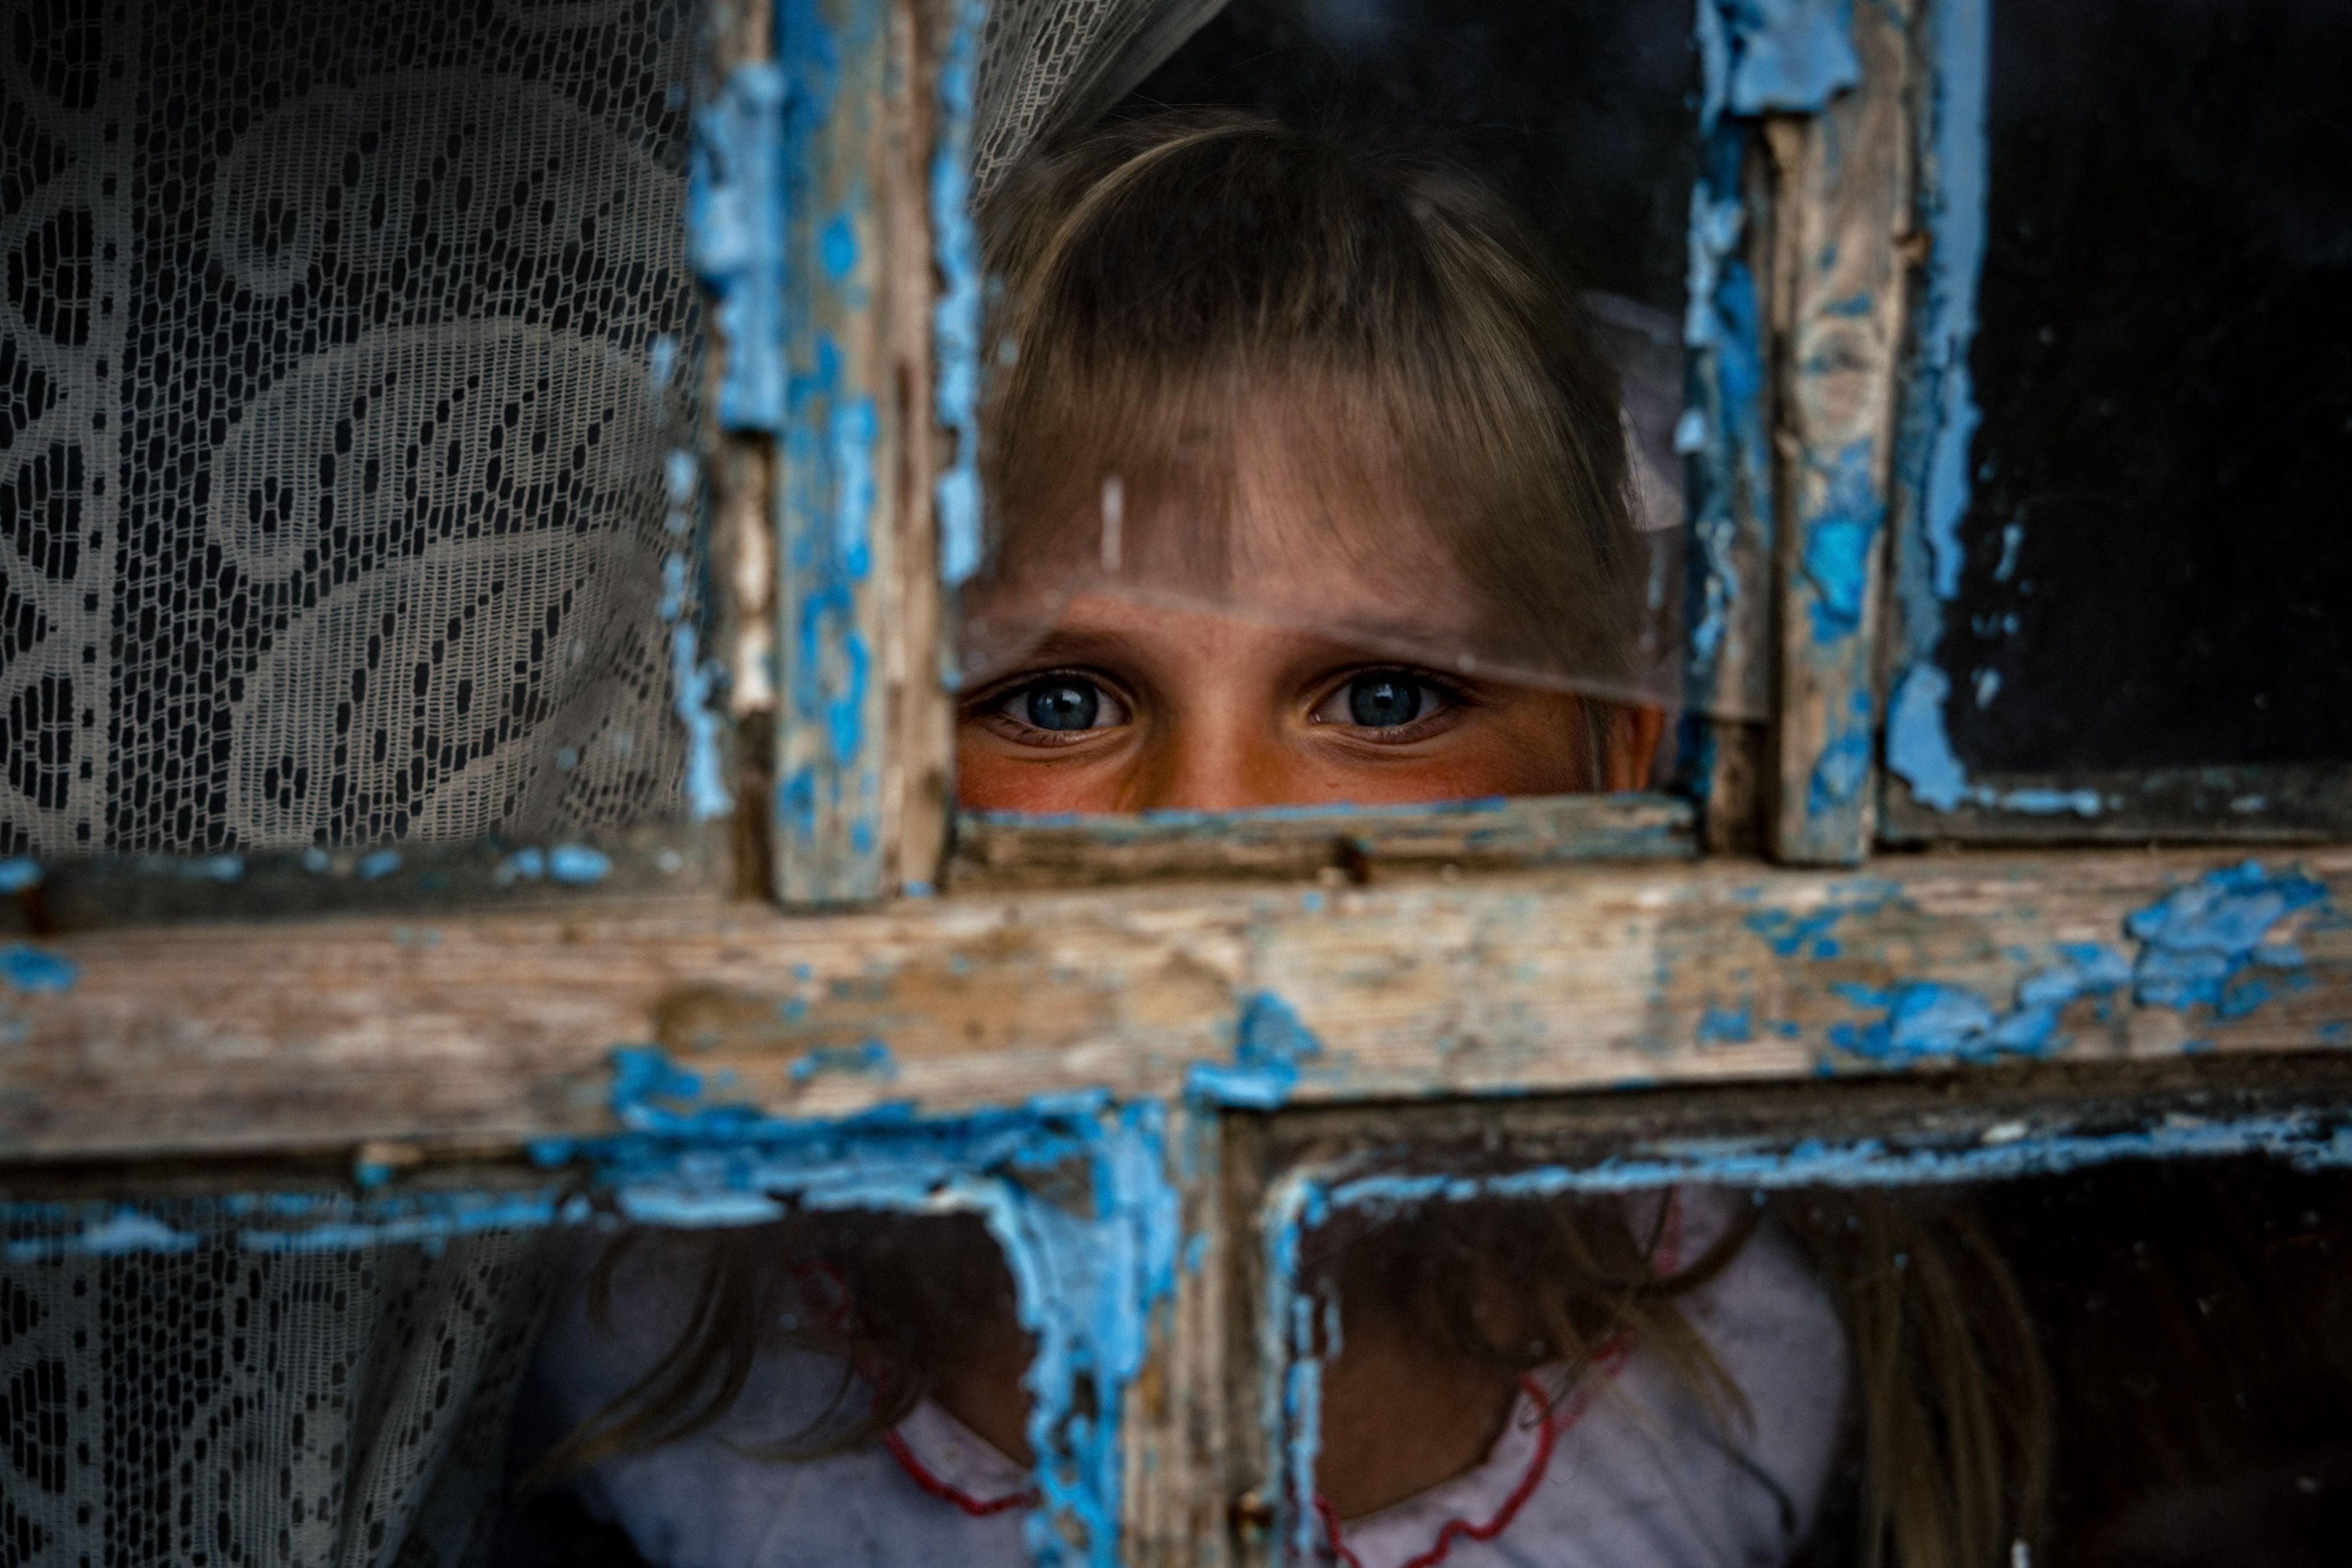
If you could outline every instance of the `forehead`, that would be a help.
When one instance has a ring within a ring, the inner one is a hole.
[[[1268,422],[1234,440],[1215,486],[1152,485],[1116,471],[1048,526],[1011,530],[996,569],[966,591],[967,626],[982,644],[981,664],[1000,664],[1054,627],[1079,618],[1108,632],[1167,627],[1170,613],[1206,613],[1405,656],[1453,664],[1467,646],[1478,617],[1472,585],[1399,484],[1383,482],[1285,441],[1285,422]]]

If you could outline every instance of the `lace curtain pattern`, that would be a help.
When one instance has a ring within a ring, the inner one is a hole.
[[[569,831],[658,813],[676,797],[680,752],[657,607],[667,534],[662,458],[691,425],[699,317],[683,256],[681,209],[692,40],[686,0],[392,0],[358,9],[222,1],[9,0],[0,52],[0,853],[204,852]]]

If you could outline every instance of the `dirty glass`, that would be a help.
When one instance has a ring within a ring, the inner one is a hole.
[[[728,1229],[592,1228],[572,1239],[537,1354],[519,1397],[511,1466],[520,1490],[501,1528],[506,1561],[554,1563],[1001,1563],[1030,1562],[1026,1529],[1038,1493],[1030,1460],[1031,1345],[1000,1249],[979,1216],[831,1212]]]
[[[1215,807],[1641,788],[1657,769],[1655,715],[1678,696],[1682,476],[1672,436],[1683,405],[1680,335],[1697,74],[1688,7],[1665,4],[1444,6],[1235,0],[1117,99],[1093,81],[1094,119],[1066,124],[985,179],[978,219],[991,286],[982,392],[988,557],[961,600],[960,791],[966,806],[1065,810]]]
[[[1366,1178],[1327,1189],[1331,1203],[1297,1234],[1286,1336],[1295,1357],[1276,1416],[1313,1476],[1294,1521],[1309,1560],[1376,1567],[1541,1562],[1855,1563],[1890,1560],[2097,1565],[2336,1562],[2352,1547],[2352,1239],[2341,1160],[2247,1155],[2071,1166],[2036,1152],[2019,1125],[1943,1168],[1963,1178],[1867,1185],[1880,1146],[1801,1150],[1769,1187],[1712,1185],[1701,1159],[1678,1186],[1604,1192],[1549,1170]],[[1806,1160],[1847,1167],[1836,1186],[1806,1180]]]
[[[1025,1563],[1038,1484],[1031,1462],[1031,1346],[997,1243],[976,1213],[803,1212],[744,1226],[741,1197],[655,1226],[630,1223],[631,1200],[544,1188],[409,1192],[394,1199],[331,1187],[221,1197],[0,1201],[0,1561],[19,1568],[82,1563]],[[1083,1399],[1064,1400],[1059,1419],[1088,1427],[1095,1412]]]
[[[2352,379],[2340,346],[2352,337],[2352,192],[2341,175],[2352,144],[2340,103],[2352,70],[2352,12],[2308,0],[2216,6],[2188,3],[2033,5],[2016,0],[1991,7],[1981,269],[1968,368],[1978,423],[1949,428],[1948,524],[1931,499],[1921,579],[1932,575],[1939,716],[1962,768],[1991,773],[2341,762],[2352,757],[2352,538],[2341,525],[2343,482],[2352,462]],[[1966,243],[1976,213],[1945,212],[1938,245]],[[2235,808],[2259,824],[2263,801],[2250,793]]]
[[[681,223],[696,13],[690,0],[381,4],[352,10],[229,0],[95,5],[71,0],[6,0],[0,25],[0,854],[212,854],[583,833],[677,814],[685,737],[675,710],[673,633],[696,613],[694,431],[703,341]]]
[[[249,1196],[0,1202],[0,1560],[16,1568],[68,1568],[79,1563],[407,1563],[442,1568],[478,1560],[499,1500],[508,1421],[562,1250],[545,1203],[516,1194],[457,1195],[390,1223],[373,1224],[347,1189]]]

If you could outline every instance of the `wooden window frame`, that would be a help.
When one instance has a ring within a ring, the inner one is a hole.
[[[724,835],[651,830],[610,850],[610,874],[572,886],[500,874],[509,861],[483,848],[415,852],[398,874],[257,862],[231,886],[182,863],[58,869],[28,887],[0,1039],[0,1200],[26,1201],[343,1182],[383,1224],[458,1225],[467,1193],[509,1193],[558,1218],[586,1187],[727,1193],[749,1178],[694,1165],[736,1140],[887,1142],[911,1124],[1064,1126],[1173,1218],[1136,1223],[1181,1257],[1130,1298],[1141,1357],[1105,1385],[1124,1434],[1068,1508],[1115,1507],[1079,1542],[1097,1561],[1252,1563],[1273,1555],[1287,1485],[1264,1412],[1281,1347],[1267,1327],[1269,1203],[1333,1147],[1412,1136],[1465,1116],[1636,1148],[1688,1108],[1771,1098],[1787,1125],[1895,1126],[1929,1093],[1962,1109],[1962,1142],[2023,1116],[2058,1138],[2095,1103],[2150,1108],[2215,1092],[2273,1108],[2352,1100],[2331,1050],[2352,1042],[2351,841],[2336,836],[2235,873],[2243,848],[1977,850],[1869,856],[1874,841],[1970,836],[1924,818],[1878,768],[1891,612],[1883,559],[1916,503],[1896,460],[1914,306],[1936,237],[1913,216],[1941,62],[1985,0],[1854,6],[1848,70],[1806,83],[1721,81],[1712,250],[1718,287],[1737,262],[1759,308],[1696,347],[1706,412],[1698,540],[1725,625],[1696,676],[1698,806],[1665,796],[1073,821],[951,814],[942,628],[967,522],[976,263],[955,214],[978,8],[972,0],[825,0],[790,11],[782,40],[765,6],[744,7],[713,47],[709,98],[774,153],[719,171],[772,245],[710,265],[728,329],[710,450],[718,643],[732,671],[734,821]],[[2245,990],[2197,998],[2164,985],[2167,909],[2233,874],[2301,889],[2253,938],[2212,956]],[[1906,987],[1974,998],[1992,1024],[1905,1032]],[[1745,407],[1727,397],[1727,364],[1742,352],[1768,372]],[[2292,945],[2297,967],[2258,997],[2250,979]],[[782,312],[726,310],[781,287]]]

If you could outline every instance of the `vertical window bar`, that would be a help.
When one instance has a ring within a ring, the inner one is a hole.
[[[1875,768],[1874,632],[1895,428],[1895,375],[1905,314],[1907,264],[1898,240],[1910,214],[1909,5],[1854,7],[1851,37],[1858,78],[1810,118],[1773,117],[1765,127],[1775,172],[1772,340],[1778,346],[1777,508],[1783,521],[1778,543],[1778,669],[1769,848],[1776,859],[1800,864],[1853,864],[1864,858],[1872,830]]]

